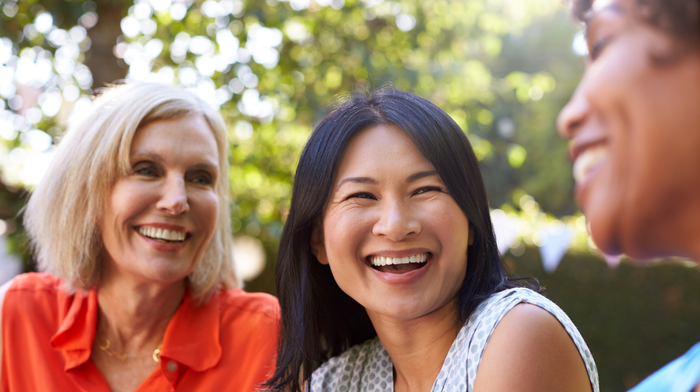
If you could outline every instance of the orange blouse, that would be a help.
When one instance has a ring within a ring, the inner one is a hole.
[[[205,305],[195,306],[188,291],[179,308],[167,327],[162,345],[160,366],[137,388],[136,392],[165,391],[253,391],[274,373],[277,342],[279,307],[277,299],[267,294],[249,293],[236,289],[217,293]],[[98,303],[95,289],[70,295],[61,290],[62,281],[52,275],[40,273],[30,273],[15,277],[5,296],[2,312],[2,371],[0,392],[73,391],[109,392],[110,388],[90,357],[96,330]]]

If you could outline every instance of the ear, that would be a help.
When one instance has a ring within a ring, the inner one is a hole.
[[[311,238],[311,251],[321,264],[327,265],[329,264],[325,246],[323,233],[322,224],[314,224],[312,229]]]
[[[472,225],[470,224],[469,223],[468,240],[468,245],[470,246],[474,244],[474,230]]]

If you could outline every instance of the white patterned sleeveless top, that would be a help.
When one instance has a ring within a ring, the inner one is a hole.
[[[599,392],[599,383],[597,369],[591,353],[579,332],[567,315],[555,304],[543,296],[525,288],[514,288],[493,294],[479,305],[460,330],[447,355],[438,376],[433,385],[431,392],[473,391],[477,370],[487,344],[498,323],[510,309],[521,303],[535,304],[549,312],[559,320],[575,344],[585,364],[593,392]],[[361,344],[355,345],[340,355],[329,360],[313,372],[309,386],[311,392],[393,392],[393,364],[389,355],[377,337]]]

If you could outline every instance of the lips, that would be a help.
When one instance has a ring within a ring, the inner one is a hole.
[[[573,175],[577,184],[583,184],[603,165],[608,158],[608,147],[604,144],[599,144],[585,149],[577,155],[573,165]]]
[[[190,236],[189,230],[182,226],[162,223],[148,223],[133,227],[134,229],[143,239],[160,250],[171,251],[179,250],[187,243]]]
[[[368,263],[372,268],[378,271],[395,274],[401,274],[420,269],[426,265],[430,257],[430,252],[422,252],[409,255],[399,256],[395,257],[387,256],[374,255],[367,257]]]
[[[185,240],[186,234],[184,231],[171,230],[152,227],[139,227],[138,232],[147,237],[154,239],[158,239],[166,241],[175,241],[180,242]]]

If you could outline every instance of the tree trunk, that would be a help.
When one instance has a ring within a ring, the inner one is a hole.
[[[91,47],[89,51],[86,55],[85,65],[89,67],[92,73],[93,79],[93,90],[104,87],[108,84],[125,78],[128,70],[127,66],[123,61],[116,58],[113,50],[118,38],[121,34],[120,24],[122,16],[122,10],[129,8],[123,3],[118,1],[102,0],[97,0],[97,12],[99,16],[98,22],[95,26],[88,30],[88,35],[91,41]]]

